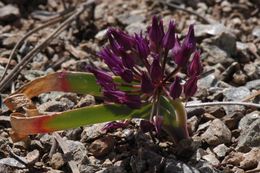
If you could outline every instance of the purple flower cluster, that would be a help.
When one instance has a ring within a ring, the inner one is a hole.
[[[89,71],[93,73],[102,88],[104,98],[108,101],[127,105],[132,108],[137,108],[141,107],[141,103],[149,101],[154,102],[157,100],[160,95],[165,95],[175,99],[179,98],[183,93],[186,99],[194,95],[197,89],[197,82],[199,74],[202,72],[202,66],[200,60],[200,52],[196,49],[196,45],[193,25],[190,25],[189,30],[187,34],[181,43],[175,32],[175,23],[171,21],[166,32],[164,29],[163,22],[156,17],[153,17],[152,24],[147,30],[146,34],[141,33],[139,34],[130,35],[120,30],[112,28],[108,30],[107,35],[109,42],[98,54],[101,59],[105,62],[114,75],[120,76],[123,82],[117,84],[113,79],[110,73],[99,69],[89,68]],[[166,64],[170,58],[173,59],[177,67],[170,73],[166,71]],[[182,79],[177,75],[180,70],[186,70],[188,76],[186,80]],[[125,86],[134,88],[130,91],[119,90],[120,86]]]

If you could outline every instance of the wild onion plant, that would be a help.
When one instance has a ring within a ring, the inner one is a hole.
[[[102,59],[109,68],[103,69],[88,65],[87,70],[91,73],[81,73],[65,72],[55,73],[42,78],[37,79],[26,85],[5,101],[6,105],[13,110],[23,106],[27,111],[27,115],[14,113],[11,117],[11,121],[14,132],[23,136],[30,134],[43,133],[77,127],[83,125],[138,117],[148,120],[141,122],[141,127],[144,128],[150,127],[158,132],[162,129],[166,131],[174,141],[178,142],[180,140],[189,137],[186,121],[186,113],[183,101],[184,102],[194,95],[197,89],[197,83],[199,76],[202,71],[202,66],[200,60],[200,53],[196,48],[196,44],[193,25],[190,25],[188,32],[181,42],[175,31],[175,24],[173,21],[169,22],[168,29],[164,29],[163,22],[157,17],[153,17],[152,24],[147,31],[130,35],[118,29],[112,28],[108,29],[107,33],[108,43],[97,55]],[[35,108],[31,101],[21,102],[21,97],[26,101],[42,92],[47,92],[49,91],[60,91],[81,93],[94,95],[104,99],[103,104],[72,110],[65,112],[45,115],[29,116]],[[104,129],[108,129],[121,127],[126,124],[118,122],[107,123]],[[167,64],[170,60],[174,62],[174,67],[170,72]],[[180,77],[179,72],[187,73],[185,78]],[[48,83],[48,86],[43,87],[44,83]],[[152,126],[147,125],[149,121]]]

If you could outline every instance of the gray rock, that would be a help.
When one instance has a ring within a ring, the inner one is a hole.
[[[209,154],[202,156],[203,159],[207,161],[211,164],[215,166],[219,165],[220,162],[213,153],[209,153]]]
[[[147,31],[146,30],[146,26],[147,28],[146,24],[139,22],[134,22],[136,23],[132,23],[128,25],[125,29],[129,34],[139,33],[138,34],[142,31],[143,32]]]
[[[111,152],[114,148],[115,144],[115,139],[111,136],[106,136],[101,138],[100,138],[92,142],[90,146],[88,148],[89,152],[91,152],[92,153],[94,157],[99,158],[101,158],[105,156]]]
[[[231,113],[227,115],[220,119],[226,124],[226,126],[231,130],[237,129],[237,126],[239,122],[244,115],[245,114],[243,114],[240,112],[234,112],[232,113]]]
[[[82,165],[80,165],[79,168],[80,173],[96,173],[100,168],[97,166],[86,164]]]
[[[252,124],[250,124],[248,128],[243,131],[242,132],[240,136],[239,136],[237,148],[240,149],[246,147],[259,147],[260,145],[260,119],[256,119]]]
[[[99,123],[101,124],[96,124],[88,126],[85,126],[81,135],[81,142],[85,142],[96,139],[97,138],[103,134],[106,134],[104,133],[106,132],[101,129],[108,123]]]
[[[22,164],[15,159],[13,158],[2,158],[4,159],[0,159],[0,165],[5,165],[17,168],[25,168],[25,165]]]
[[[250,95],[250,90],[246,87],[232,87],[234,88],[229,88],[225,89],[223,93],[224,97],[224,100],[227,101],[238,101],[242,100],[246,97]],[[244,108],[244,106],[232,105],[228,106],[223,106],[225,110],[227,115],[230,114],[231,114],[237,110],[243,110]]]
[[[19,17],[20,17],[20,13],[18,8],[16,6],[12,5],[7,5],[5,6],[0,8],[0,21],[6,22],[10,22],[13,21]]]
[[[254,89],[259,90],[260,88],[260,79],[255,79],[257,80],[254,80],[247,82],[245,86],[249,89],[252,90],[250,89]]]
[[[231,141],[231,132],[225,124],[219,119],[214,119],[208,128],[201,136],[202,139],[206,141],[209,145],[217,145],[223,143],[230,143]]]
[[[236,57],[238,61],[238,62],[243,63],[248,63],[251,61],[250,58],[249,50],[248,52],[250,46],[249,45],[249,44],[237,41],[236,44],[237,51],[237,55]]]
[[[187,120],[188,125],[189,125],[192,132],[195,132],[198,126],[199,121],[197,116],[193,116]]]
[[[2,164],[0,164],[0,172],[3,173],[15,173],[16,168],[6,165]]]
[[[90,95],[85,95],[87,96],[82,97],[78,103],[77,103],[76,107],[83,107],[93,105],[95,104],[95,100],[94,96]]]
[[[197,37],[205,36],[209,35],[213,35],[214,36],[222,34],[224,32],[230,32],[228,28],[226,28],[223,24],[217,23],[215,24],[199,24],[194,26],[194,29]]]
[[[39,150],[36,150],[36,149],[32,151],[27,154],[26,157],[25,157],[28,163],[29,164],[33,164],[39,160],[40,154]]]
[[[46,75],[47,74],[43,71],[37,70],[25,70],[27,71],[23,71],[22,73],[27,80],[31,81],[39,77]]]
[[[100,19],[104,17],[105,15],[105,13],[107,10],[106,11],[107,7],[107,3],[99,3],[95,8],[94,13],[95,19]]]
[[[233,34],[225,32],[222,33],[218,36],[216,36],[213,42],[220,48],[226,52],[229,56],[234,55],[236,55],[236,38]]]
[[[252,63],[249,63],[245,64],[243,70],[244,68],[244,70],[247,75],[251,80],[258,79],[260,78],[260,60],[257,60]]]
[[[49,148],[52,146],[53,142],[53,137],[51,135],[47,134],[42,134],[44,135],[38,135],[41,136],[40,139],[40,141],[44,147],[45,150],[51,149]]]
[[[56,100],[56,98],[62,97],[64,94],[64,92],[58,92],[54,91],[56,92],[46,93],[41,94],[38,96],[42,104],[43,103],[44,103],[48,101],[52,101]]]
[[[214,153],[219,157],[217,158],[221,158],[225,157],[225,156],[229,149],[225,144],[221,144],[217,146],[213,149]]]
[[[211,165],[206,161],[199,161],[196,166],[199,170],[201,173],[222,173],[222,172],[217,170]]]
[[[104,39],[105,39],[105,37],[107,33],[107,29],[106,29],[99,31],[95,36],[96,39],[100,41]]]
[[[52,156],[51,161],[50,159],[50,164],[53,169],[60,169],[65,163],[65,162],[61,153],[57,152],[58,153],[54,153]]]
[[[77,164],[80,164],[84,159],[88,159],[87,156],[87,152],[86,148],[83,143],[76,141],[70,140],[66,140],[66,142],[68,146],[69,151],[72,153],[73,159]]]
[[[248,128],[252,123],[258,119],[260,119],[260,113],[259,111],[255,111],[253,112],[252,112],[246,115],[241,119],[239,123],[238,128],[239,129],[243,131],[248,129]]]
[[[240,163],[240,168],[245,169],[243,170],[247,170],[251,169],[250,170],[255,168],[259,165],[260,155],[260,148],[258,147],[259,148],[254,148],[249,152],[243,155],[244,156],[244,160],[241,162]]]
[[[141,14],[133,14],[126,13],[119,15],[116,17],[121,24],[125,25],[129,25],[133,23],[143,22],[145,20],[145,16]],[[130,12],[133,13],[135,13],[135,11]]]
[[[193,160],[197,162],[197,161],[201,160],[203,156],[207,154],[207,152],[201,148],[198,148],[196,152],[196,154],[195,152],[191,158]]]
[[[46,55],[41,53],[38,53],[38,54],[34,56],[33,61],[30,65],[31,65],[31,69],[34,70],[42,70],[46,73],[48,72],[44,69],[47,64],[48,66],[49,61]]]
[[[260,26],[258,26],[254,27],[254,29],[252,31],[252,35],[256,36],[256,37],[260,38]]]
[[[217,82],[217,80],[214,74],[211,74],[207,76],[200,79],[199,79],[197,84],[199,88],[209,88],[214,86]]]
[[[112,167],[104,168],[101,170],[95,173],[127,173],[127,172],[123,167],[115,166],[110,166]]]
[[[171,159],[172,160],[167,160],[165,165],[164,172],[165,173],[199,173],[199,170],[193,167],[181,162]]]
[[[224,93],[225,99],[225,100],[232,101],[238,101],[243,99],[247,96],[250,95],[250,90],[248,88],[244,87],[238,87],[236,88],[235,87],[231,88],[225,89],[223,95]]]
[[[132,169],[132,172],[141,173],[148,171],[149,172],[156,172],[156,170],[158,170],[163,157],[154,152],[153,151],[142,148],[141,147],[138,151],[138,152],[137,156],[132,156],[130,161],[130,165]]]
[[[204,123],[199,125],[198,129],[197,130],[197,131],[201,131],[204,130],[209,127],[212,122],[213,121],[208,121]]]
[[[8,37],[3,39],[2,44],[5,48],[11,48],[20,40],[21,36],[22,35],[10,35],[12,36],[8,36]]]
[[[228,56],[228,55],[225,51],[219,48],[218,46],[203,42],[201,45],[204,51],[205,50],[210,56],[207,57],[207,62],[212,65],[218,64],[219,63],[225,65],[223,66],[228,66],[234,62],[234,61],[235,60]]]
[[[49,101],[47,102],[42,104],[38,107],[40,112],[61,112],[69,109],[68,105],[66,103],[58,101]]]

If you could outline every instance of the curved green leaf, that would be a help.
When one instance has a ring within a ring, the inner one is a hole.
[[[105,105],[101,104],[103,105],[98,105],[87,107],[77,109],[65,112],[48,115],[44,115],[31,117],[21,117],[16,113],[11,116],[11,122],[12,128],[15,132],[19,134],[26,135],[40,133],[44,133],[62,130],[79,127],[80,126],[111,121],[132,118],[148,118],[151,106],[151,104],[144,105],[141,109],[132,109],[127,106],[114,104],[109,105]]]

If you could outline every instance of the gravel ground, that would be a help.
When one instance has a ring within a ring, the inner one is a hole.
[[[82,127],[53,134],[44,134],[32,136],[27,142],[21,142],[13,143],[10,137],[10,125],[9,114],[4,106],[0,110],[0,172],[6,173],[43,172],[53,173],[72,172],[73,165],[82,173],[157,173],[216,173],[220,172],[229,173],[247,173],[260,172],[260,111],[254,108],[235,105],[229,106],[218,106],[191,108],[187,109],[191,139],[182,141],[177,145],[172,143],[164,133],[155,136],[155,143],[149,133],[143,133],[139,128],[140,119],[133,119],[127,128],[121,128],[114,131],[106,132],[101,130],[104,124],[98,124]],[[179,0],[164,1],[156,0],[99,0],[94,7],[86,9],[70,26],[50,43],[46,48],[41,50],[10,84],[4,91],[0,93],[3,98],[29,81],[41,76],[57,71],[84,71],[84,67],[89,63],[93,63],[97,66],[105,66],[99,60],[95,53],[106,43],[105,34],[107,28],[111,26],[123,29],[130,33],[134,33],[145,29],[150,22],[153,15],[160,15],[166,25],[170,19],[177,23],[177,32],[185,33],[189,25],[194,22],[198,45],[202,52],[202,60],[205,71],[215,70],[214,72],[200,79],[198,84],[199,90],[189,102],[240,101],[255,93],[259,92],[260,86],[260,1],[256,0],[203,0],[199,1],[187,0],[183,1]],[[63,11],[73,6],[78,2],[78,6],[83,2],[74,0],[54,1],[40,0],[28,1],[10,0],[12,1],[2,0],[0,4],[0,77],[2,76],[10,54],[16,43],[29,31],[47,22],[53,17],[58,15]],[[49,112],[62,111],[95,104],[97,100],[91,95],[80,95],[69,93],[54,92],[41,94],[35,101],[39,110]],[[39,31],[30,36],[23,44],[11,62],[9,69],[14,68],[28,52],[44,40],[58,25],[53,25]],[[257,96],[248,101],[260,104],[260,97]],[[66,144],[65,150],[61,144]]]

